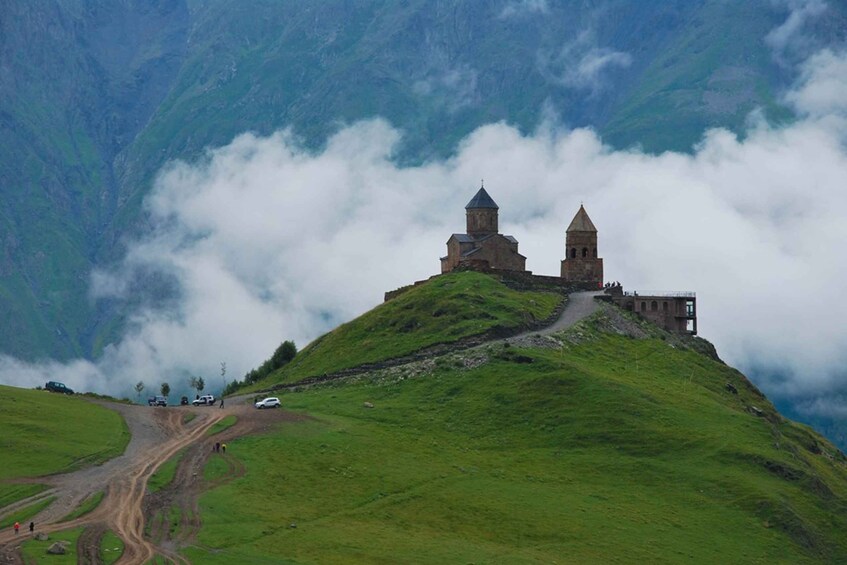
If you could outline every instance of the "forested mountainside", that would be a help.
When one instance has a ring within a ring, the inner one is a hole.
[[[795,78],[786,61],[797,54],[766,39],[789,18],[789,3],[705,1],[631,2],[513,1],[479,3],[366,1],[280,2],[233,0],[182,1],[12,0],[0,5],[0,237],[0,311],[7,322],[0,331],[0,351],[24,358],[95,356],[121,331],[124,307],[88,298],[90,271],[121,256],[123,237],[146,229],[141,204],[157,171],[170,160],[197,157],[205,147],[225,144],[242,131],[266,133],[290,126],[308,145],[317,146],[343,123],[380,115],[405,132],[399,159],[409,163],[450,154],[457,141],[481,124],[503,120],[530,131],[545,117],[567,126],[594,126],[613,147],[639,146],[653,152],[690,149],[708,127],[721,126],[739,130],[751,110],[761,107],[771,120],[791,120],[790,112],[779,104],[781,90]],[[833,4],[826,16],[809,23],[818,48],[844,39],[845,6]],[[139,285],[156,288],[162,282],[140,280]]]

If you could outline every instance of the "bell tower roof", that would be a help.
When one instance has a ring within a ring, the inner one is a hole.
[[[574,217],[566,231],[567,232],[597,232],[597,230],[587,213],[582,205],[581,205],[579,210]]]
[[[499,209],[499,207],[482,186],[476,194],[466,206],[466,210],[475,209],[482,209],[486,208],[493,209]]]

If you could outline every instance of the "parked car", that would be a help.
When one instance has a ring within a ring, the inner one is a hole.
[[[61,393],[68,394],[74,394],[74,391],[61,382],[50,381],[45,384],[45,389],[51,392]]]
[[[153,406],[167,406],[167,398],[164,396],[158,395],[160,396],[152,396],[148,398],[148,405]]]
[[[210,405],[208,406],[214,405],[215,401],[215,397],[210,394],[200,396],[193,401],[192,400],[192,404],[196,406],[205,405]]]
[[[187,396],[182,396],[180,400],[180,405],[184,406],[189,404],[189,401]]]
[[[269,397],[255,403],[255,408],[259,409],[268,408],[277,408],[281,406],[280,400],[276,397]]]

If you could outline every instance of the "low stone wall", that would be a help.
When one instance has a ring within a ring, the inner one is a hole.
[[[536,275],[529,271],[514,271],[493,269],[469,265],[463,265],[450,272],[465,271],[471,271],[483,273],[498,277],[502,283],[512,289],[525,291],[532,290],[546,290],[568,294],[574,292],[588,290],[598,290],[595,284],[571,282],[556,276]],[[412,284],[385,293],[384,298],[385,303],[391,300],[413,288],[443,275],[434,275],[428,279],[417,281]]]

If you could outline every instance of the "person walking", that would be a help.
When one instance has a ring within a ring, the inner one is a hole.
[[[224,400],[223,396],[220,400],[220,407],[221,409],[224,408]]]
[[[221,445],[222,449],[222,452],[225,453],[226,453],[226,445],[225,443]]]
[[[16,521],[14,524],[14,530],[16,535],[18,534],[20,526],[19,522]]]
[[[32,520],[29,525],[29,530],[31,534],[34,532],[34,523]]]

